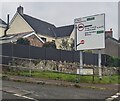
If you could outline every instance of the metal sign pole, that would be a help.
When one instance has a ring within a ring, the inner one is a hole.
[[[74,44],[74,48],[76,52],[77,50],[77,24],[74,20],[74,41],[75,39]],[[83,60],[82,51],[80,51],[80,62],[79,75],[82,74],[83,64]],[[80,76],[79,79],[80,81]]]
[[[74,49],[76,52],[77,48],[77,25],[74,21],[74,32],[75,30],[74,39]]]
[[[80,52],[80,65],[79,74],[81,74],[82,76],[83,72],[82,69],[83,71],[83,55],[81,50]]]
[[[102,79],[102,75],[101,64],[101,50],[98,50],[98,61],[99,73],[99,79]]]

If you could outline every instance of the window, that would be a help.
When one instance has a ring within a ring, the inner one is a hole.
[[[46,42],[46,38],[42,37],[40,38],[45,42]]]

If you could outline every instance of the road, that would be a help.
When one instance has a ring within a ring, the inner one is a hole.
[[[44,85],[28,83],[18,82],[8,81],[4,81],[2,82],[3,94],[3,99],[29,99],[33,100],[44,99],[106,99],[115,94],[116,92],[117,91],[107,90],[103,90],[87,88],[83,88],[67,87],[58,86],[48,85]]]
[[[5,92],[2,92],[2,97],[5,99],[25,99],[19,96],[17,96],[13,94]]]

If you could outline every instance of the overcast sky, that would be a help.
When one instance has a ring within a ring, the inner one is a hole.
[[[10,20],[13,17],[16,12],[17,7],[20,5],[24,7],[24,13],[28,15],[30,15],[37,18],[50,23],[54,24],[56,26],[61,26],[70,25],[74,23],[74,19],[76,18],[88,16],[98,14],[105,13],[105,24],[106,30],[110,30],[108,29],[113,28],[114,34],[114,38],[118,39],[118,3],[116,2],[2,2],[2,4],[0,3],[1,8],[2,6],[2,11],[0,13],[1,16],[0,16],[5,22],[6,20],[6,15],[9,14],[10,14]]]

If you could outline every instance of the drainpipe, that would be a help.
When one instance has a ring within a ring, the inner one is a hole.
[[[9,13],[7,16],[7,26],[4,32],[4,36],[8,35],[7,34],[7,30],[9,29]]]

